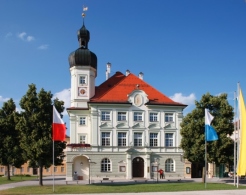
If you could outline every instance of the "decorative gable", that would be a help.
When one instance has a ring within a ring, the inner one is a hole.
[[[128,101],[137,107],[140,107],[148,102],[150,100],[146,97],[148,96],[143,90],[135,89],[137,90],[133,90],[129,95],[128,93]],[[138,85],[135,86],[138,88]]]

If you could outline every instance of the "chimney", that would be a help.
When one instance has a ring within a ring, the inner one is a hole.
[[[107,81],[110,76],[111,68],[111,63],[108,62],[106,65],[107,69],[106,70],[106,79]]]
[[[138,75],[141,80],[143,80],[143,75],[145,75],[141,72],[140,71],[139,75]]]
[[[130,73],[130,71],[128,70],[126,70],[126,75],[127,77]]]

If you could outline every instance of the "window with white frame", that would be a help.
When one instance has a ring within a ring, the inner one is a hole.
[[[142,133],[134,133],[134,146],[142,146]]]
[[[165,162],[165,172],[174,172],[174,163],[173,159],[167,159]]]
[[[86,117],[83,116],[79,118],[79,125],[86,125]]]
[[[165,113],[165,122],[173,122],[174,120],[173,113]]]
[[[165,146],[168,147],[173,147],[174,145],[174,141],[173,137],[174,137],[173,133],[165,133]]]
[[[111,170],[111,163],[109,159],[108,158],[104,158],[101,162],[101,172],[110,172]]]
[[[150,133],[150,146],[153,147],[158,146],[158,133]]]
[[[118,112],[118,121],[126,121],[126,112]]]
[[[150,122],[154,122],[158,121],[158,113],[150,113],[149,118],[149,119]]]
[[[79,83],[82,84],[86,84],[86,76],[80,76],[79,79]]]
[[[108,132],[102,132],[101,136],[102,134],[102,146],[110,146],[110,133]]]
[[[119,132],[118,135],[118,146],[126,146],[126,133],[122,132]]]
[[[134,121],[143,121],[143,113],[141,112],[134,112]]]
[[[79,143],[81,144],[85,144],[86,142],[86,136],[84,135],[80,135],[79,138]]]
[[[101,120],[104,121],[110,121],[110,111],[102,111],[101,116]]]

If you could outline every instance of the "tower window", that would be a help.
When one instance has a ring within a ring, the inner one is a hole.
[[[86,76],[80,76],[79,83],[79,84],[84,85],[82,84],[86,84]]]

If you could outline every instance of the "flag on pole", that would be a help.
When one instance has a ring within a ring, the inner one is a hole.
[[[246,137],[246,112],[244,100],[243,96],[242,91],[243,90],[239,89],[239,109],[240,127],[240,131],[239,154],[239,158],[238,162],[237,173],[239,176],[243,175],[243,177],[246,173]]]
[[[206,138],[205,136],[206,141],[213,141],[218,140],[218,136],[216,130],[210,125],[214,117],[208,112],[208,109],[205,109],[205,134]]]
[[[57,111],[55,107],[53,105],[53,121],[52,125],[53,133],[53,141],[65,141],[66,128],[65,124],[61,118],[59,113]]]

